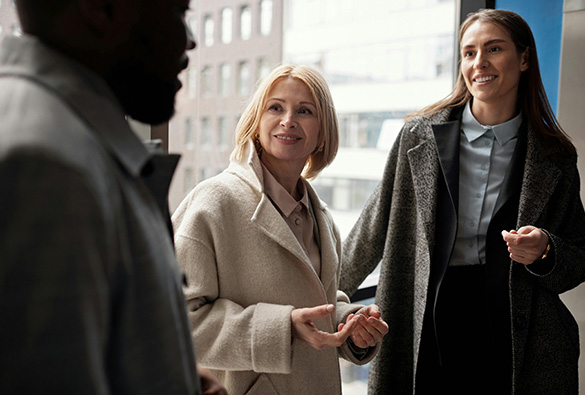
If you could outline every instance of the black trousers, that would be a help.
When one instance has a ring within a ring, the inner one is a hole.
[[[486,271],[485,265],[448,267],[440,289],[433,320],[432,307],[428,305],[423,330],[416,379],[416,394],[487,394],[494,395],[511,393],[511,339],[507,287],[495,286]]]

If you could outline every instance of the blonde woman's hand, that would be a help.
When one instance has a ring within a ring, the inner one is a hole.
[[[346,341],[358,324],[360,320],[354,320],[350,323],[345,324],[339,324],[337,333],[330,333],[319,330],[313,322],[314,319],[327,317],[335,311],[335,306],[331,304],[327,304],[309,308],[301,308],[295,309],[291,312],[292,330],[292,336],[306,342],[315,349],[320,350],[330,347],[339,347]]]

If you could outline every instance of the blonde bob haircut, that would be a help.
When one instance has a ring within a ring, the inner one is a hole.
[[[241,160],[248,141],[253,141],[257,152],[262,152],[256,137],[260,121],[266,106],[267,97],[271,89],[281,80],[287,78],[293,78],[301,81],[309,88],[317,108],[317,117],[319,124],[319,133],[316,150],[310,154],[302,174],[304,178],[311,179],[315,177],[327,166],[332,162],[338,152],[339,139],[338,122],[332,98],[326,81],[320,72],[310,66],[282,65],[276,68],[263,80],[245,109],[236,127],[235,138],[236,146],[231,156],[231,160]]]

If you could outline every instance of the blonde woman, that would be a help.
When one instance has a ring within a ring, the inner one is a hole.
[[[282,66],[275,69],[258,89],[241,118],[236,130],[236,148],[232,154],[230,166],[221,174],[200,184],[187,196],[173,216],[178,259],[187,277],[185,292],[199,364],[216,374],[231,394],[340,394],[341,386],[338,356],[358,364],[364,364],[372,359],[387,327],[376,306],[351,305],[346,295],[338,290],[341,249],[340,236],[330,214],[307,180],[315,176],[334,159],[338,148],[338,128],[333,103],[325,80],[316,70],[303,66]]]

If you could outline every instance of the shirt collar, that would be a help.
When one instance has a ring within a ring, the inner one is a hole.
[[[470,143],[486,133],[487,131],[492,130],[498,143],[502,146],[512,139],[517,137],[519,129],[522,123],[522,113],[520,113],[515,117],[508,121],[497,125],[483,125],[479,123],[473,115],[471,111],[470,101],[468,101],[462,115],[462,125],[463,133]]]
[[[289,217],[296,207],[300,204],[304,205],[308,210],[308,198],[307,191],[301,179],[299,177],[298,187],[302,194],[300,201],[296,201],[275,178],[265,166],[261,163],[263,174],[265,192],[285,217]]]
[[[1,72],[22,75],[35,81],[43,86],[47,86],[70,106],[90,125],[90,129],[98,135],[101,141],[129,173],[137,178],[151,155],[130,127],[124,115],[124,111],[113,92],[104,79],[84,65],[48,46],[35,37],[26,34],[21,37],[7,37],[2,40],[0,55]]]

